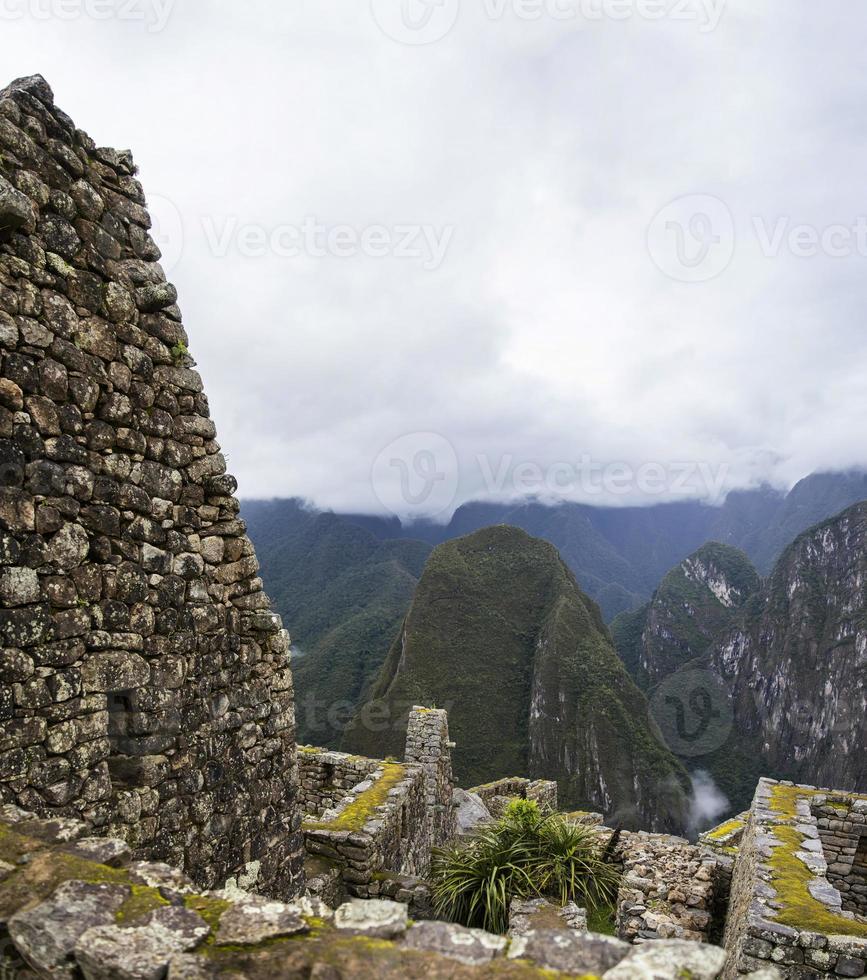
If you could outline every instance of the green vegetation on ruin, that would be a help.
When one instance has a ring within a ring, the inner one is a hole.
[[[599,836],[589,828],[566,821],[557,813],[543,813],[534,801],[513,800],[497,823],[481,830],[470,840],[442,849],[435,854],[432,873],[434,904],[439,916],[466,926],[482,928],[494,933],[505,933],[508,927],[510,906],[513,899],[545,897],[560,907],[573,900],[593,914],[600,924],[610,921],[620,876],[616,868],[607,861]],[[558,916],[544,910],[540,916],[554,920],[547,925],[563,925]]]
[[[403,765],[396,763],[383,763],[383,772],[371,788],[359,795],[354,801],[344,808],[334,820],[329,822],[314,821],[304,822],[303,830],[352,831],[361,831],[377,810],[387,801],[389,792],[406,777],[406,770]]]
[[[783,907],[774,914],[774,921],[804,931],[811,931],[827,935],[839,935],[867,938],[867,923],[845,918],[832,912],[809,892],[809,885],[814,879],[814,873],[796,856],[806,837],[794,827],[781,822],[771,827],[771,832],[782,845],[774,848],[768,861],[771,871],[771,882]],[[775,785],[772,791],[771,807],[782,820],[798,820],[797,801],[821,793],[798,786]]]

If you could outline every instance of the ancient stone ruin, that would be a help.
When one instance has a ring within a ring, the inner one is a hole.
[[[575,812],[564,817],[589,828],[621,875],[609,936],[590,931],[587,910],[538,897],[514,901],[507,936],[437,921],[428,878],[435,849],[476,835],[516,799],[533,800],[545,811],[557,811],[557,783],[510,776],[468,791],[453,786],[447,713],[418,706],[410,712],[404,759],[369,759],[296,744],[288,637],[268,601],[219,445],[172,286],[165,281],[130,153],[99,148],[56,106],[46,81],[35,75],[0,91],[0,847],[0,978],[61,977],[112,980],[287,976],[325,980],[579,976],[609,980],[712,980],[747,975],[763,980],[867,976],[867,799],[858,795],[762,780],[750,811],[691,842],[662,835],[614,831],[595,813]]]
[[[54,103],[50,87],[38,76],[16,82],[0,93],[0,412],[0,723],[0,800],[40,813],[80,817],[97,832],[129,841],[135,853],[182,867],[201,886],[215,886],[233,877],[287,898],[300,890],[303,852],[297,809],[293,701],[287,637],[264,592],[216,434],[199,374],[192,368],[174,287],[165,281],[131,154],[97,147]]]

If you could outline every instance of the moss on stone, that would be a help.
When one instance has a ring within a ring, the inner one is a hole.
[[[720,840],[740,830],[743,830],[745,826],[745,821],[739,818],[735,818],[726,822],[707,832],[702,836],[708,839],[715,841]]]
[[[134,924],[159,908],[170,904],[160,893],[158,889],[152,887],[133,884],[131,887],[132,893],[117,912],[115,917],[118,924],[125,925]]]
[[[810,931],[828,935],[841,935],[867,938],[867,923],[845,918],[831,911],[810,893],[809,884],[816,876],[797,856],[806,837],[793,826],[778,824],[769,829],[782,846],[775,847],[768,861],[771,871],[771,881],[782,907],[776,914],[775,921],[802,931]],[[819,791],[793,786],[775,785],[771,795],[771,807],[782,819],[797,820],[797,800],[817,795]]]
[[[389,791],[404,779],[407,771],[403,765],[396,763],[385,763],[381,776],[371,788],[358,796],[354,802],[350,804],[331,822],[310,821],[304,823],[303,830],[345,831],[356,832],[361,830],[378,808],[386,802]]]
[[[216,934],[221,917],[226,910],[231,907],[231,903],[225,900],[210,896],[194,895],[185,896],[184,903],[186,908],[197,913],[210,927],[212,937]]]

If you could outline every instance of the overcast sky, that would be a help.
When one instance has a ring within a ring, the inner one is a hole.
[[[167,273],[178,288],[186,325],[228,460],[245,497],[300,496],[335,509],[442,513],[469,496],[529,493],[616,502],[718,493],[768,480],[783,487],[815,469],[867,464],[867,274],[867,15],[851,0],[763,0],[359,0],[0,0],[0,51],[6,77],[44,73],[60,105],[101,144],[132,148],[153,209]]]

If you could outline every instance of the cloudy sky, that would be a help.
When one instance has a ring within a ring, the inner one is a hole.
[[[853,0],[828,0],[818,8],[801,0],[191,0],[0,0],[0,51],[6,77],[44,73],[60,105],[101,144],[132,148],[152,206],[167,273],[179,288],[185,321],[227,457],[245,496],[303,496],[334,509],[445,513],[462,498],[526,493],[618,502],[719,493],[767,480],[784,487],[812,470],[866,464],[867,130],[866,18]]]

